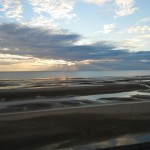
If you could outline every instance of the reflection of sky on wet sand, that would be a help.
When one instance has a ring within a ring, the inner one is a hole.
[[[16,112],[18,107],[19,109],[19,111],[29,110],[33,110],[33,106],[35,106],[36,110],[38,105],[39,109],[60,109],[65,108],[89,106],[96,105],[108,104],[123,103],[129,103],[130,101],[124,101],[121,99],[116,99],[110,100],[112,99],[105,99],[108,98],[126,98],[131,97],[134,95],[150,95],[150,93],[147,93],[135,91],[130,91],[132,92],[125,92],[109,94],[101,94],[93,95],[79,96],[75,96],[71,95],[60,97],[54,97],[48,98],[38,95],[34,98],[22,99],[21,100],[5,101],[5,99],[4,98],[0,98],[0,112],[2,109],[2,112]],[[135,101],[131,101],[133,104],[133,102],[137,102]]]
[[[90,150],[103,148],[107,148],[119,146],[123,146],[128,145],[141,143],[148,142],[150,142],[150,133],[140,133],[142,134],[138,134],[130,135],[130,134],[118,137],[105,141],[103,141],[95,143],[82,146],[78,146],[65,148],[61,148],[61,150]],[[59,149],[63,144],[73,142],[71,141],[75,141],[73,139],[71,140],[70,138],[70,140],[58,143],[50,144],[51,145],[46,145],[37,149],[38,150],[58,149],[57,148]]]
[[[120,98],[127,98],[131,97],[135,95],[150,95],[150,93],[141,92],[137,91],[129,91],[131,92],[126,92],[112,93],[114,94],[110,93],[108,94],[104,94],[90,95],[82,96],[78,96],[78,99],[86,99],[93,100],[97,100],[101,98],[117,98],[115,97]]]
[[[104,141],[97,143],[91,144],[84,146],[77,147],[69,149],[68,150],[86,149],[90,150],[91,149],[105,148],[119,146],[134,144],[148,142],[150,142],[150,133],[144,133],[140,134],[130,135],[126,135],[119,137],[115,138],[105,141]]]

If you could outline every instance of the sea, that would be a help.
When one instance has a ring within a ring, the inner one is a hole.
[[[150,70],[116,70],[114,71],[31,71],[13,72],[0,72],[0,80],[7,79],[28,79],[49,78],[94,78],[111,77],[125,77],[142,76],[146,76],[150,75]]]

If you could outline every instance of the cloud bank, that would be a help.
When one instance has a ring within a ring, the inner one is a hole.
[[[150,63],[150,52],[129,52],[129,49],[118,49],[118,44],[106,41],[101,41],[96,43],[84,45],[84,44],[80,45],[76,45],[77,42],[83,39],[82,35],[70,33],[69,31],[65,32],[64,31],[60,32],[56,32],[51,29],[45,29],[38,27],[32,27],[16,24],[0,24],[0,53],[3,58],[9,55],[9,63],[12,56],[19,56],[19,59],[23,58],[23,61],[28,62],[29,60],[40,61],[40,63],[48,64],[50,60],[61,60],[56,62],[57,64],[74,66],[74,68],[81,70],[99,70],[103,69],[107,70],[114,69],[149,69]],[[1,63],[4,62],[1,58]],[[13,57],[12,62],[13,64]]]

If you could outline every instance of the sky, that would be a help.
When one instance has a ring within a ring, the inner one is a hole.
[[[150,0],[0,0],[0,71],[76,71],[81,70],[85,71],[90,70],[149,70],[150,68],[150,13],[149,8],[150,4]]]

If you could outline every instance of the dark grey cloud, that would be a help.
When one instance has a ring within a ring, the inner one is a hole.
[[[0,25],[0,38],[1,36],[0,45],[1,49],[6,47],[9,48],[9,51],[3,51],[3,52],[11,54],[26,55],[32,55],[38,57],[57,59],[74,60],[94,59],[98,59],[111,56],[121,55],[125,53],[127,53],[123,50],[119,51],[114,51],[113,49],[117,47],[115,45],[106,42],[102,42],[96,43],[92,45],[75,45],[75,42],[79,41],[82,37],[78,34],[71,34],[60,33],[62,34],[55,33],[51,30],[44,30],[40,28],[31,28],[26,26],[22,26],[14,24],[4,24]]]
[[[128,69],[130,68],[134,68],[138,69],[137,63],[139,64],[139,68],[143,68],[150,69],[148,61],[142,62],[141,60],[150,60],[150,51],[132,53],[126,49],[114,50],[117,48],[117,44],[104,41],[102,41],[89,45],[76,45],[75,43],[83,38],[82,36],[78,34],[66,33],[63,32],[57,33],[52,30],[48,29],[36,28],[14,24],[0,24],[0,53],[22,55],[22,56],[31,55],[35,57],[41,58],[56,59],[61,59],[71,61],[93,60],[108,59],[116,59],[116,62],[108,62],[100,63],[96,62],[91,63],[91,67],[99,69],[102,68],[123,69],[123,67]],[[7,48],[9,49],[7,51],[2,49]]]
[[[56,58],[61,56],[63,51],[65,52],[65,47],[71,47],[73,43],[77,41],[80,37],[78,34],[57,34],[51,33],[54,31],[49,30],[45,30],[38,28],[31,28],[26,26],[22,26],[14,24],[3,24],[5,25],[0,25],[0,38],[1,36],[0,44],[0,48],[9,48],[9,51],[5,52],[6,53],[24,55],[31,55],[39,57],[47,57],[52,58],[56,57]],[[61,55],[59,54],[61,51]]]
[[[117,62],[113,61],[115,62],[93,62],[88,65],[80,65],[79,68],[81,70],[92,70],[90,69],[95,70],[149,70],[150,68],[150,62],[133,61],[115,61]]]

